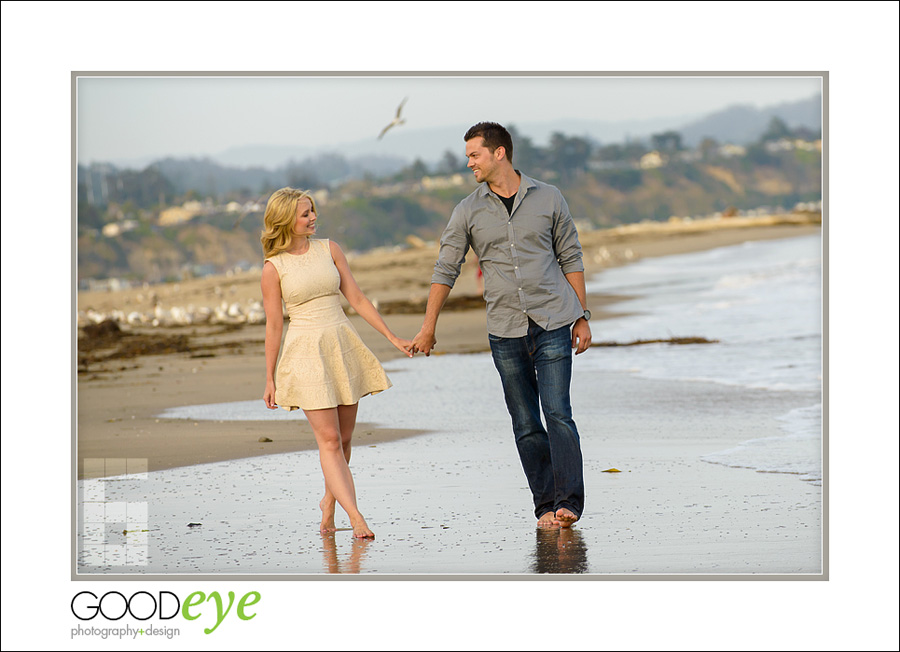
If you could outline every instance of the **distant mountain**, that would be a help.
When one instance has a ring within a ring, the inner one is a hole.
[[[439,159],[447,149],[462,150],[462,144],[457,142],[466,128],[444,127],[424,130],[411,130],[396,129],[380,142],[374,135],[369,139],[346,142],[336,142],[330,145],[316,148],[286,145],[256,145],[233,147],[211,157],[219,164],[235,167],[258,166],[273,169],[284,167],[291,163],[319,157],[336,155],[356,161],[371,174],[392,174],[417,158],[431,162]]]
[[[623,143],[630,140],[648,140],[651,134],[675,129],[686,122],[699,119],[699,115],[683,115],[670,117],[644,120],[634,120],[613,122],[598,120],[570,120],[534,123],[524,123],[515,125],[521,134],[530,138],[537,145],[543,146],[548,143],[552,134],[558,132],[570,137],[582,137],[602,144]]]
[[[199,159],[185,159],[165,158],[153,164],[173,185],[176,193],[182,194],[190,190],[194,190],[205,196],[221,196],[230,192],[237,191],[250,195],[263,189],[284,185],[286,175],[283,170],[270,170],[259,166],[242,168],[224,166],[209,158]]]
[[[598,143],[607,144],[639,140],[649,141],[651,134],[672,130],[682,133],[682,142],[688,146],[696,146],[707,136],[722,142],[746,144],[756,141],[765,130],[773,116],[779,117],[791,127],[804,126],[814,130],[821,129],[821,96],[809,99],[760,109],[750,106],[734,106],[705,116],[687,115],[653,119],[612,122],[600,120],[560,120],[541,122],[510,123],[523,136],[530,138],[535,145],[545,146],[554,132],[583,137]],[[372,174],[390,173],[418,158],[430,165],[437,163],[448,150],[461,157],[463,147],[462,136],[470,125],[461,123],[453,126],[422,129],[394,128],[381,141],[374,135],[368,139],[346,142],[337,142],[327,147],[311,148],[300,146],[267,145],[234,147],[210,158],[223,165],[240,167],[253,166],[277,169],[289,163],[325,154],[336,154],[349,159],[363,159],[367,163],[360,163]]]
[[[205,196],[222,196],[230,192],[239,192],[245,195],[268,191],[273,188],[291,184],[307,187],[339,184],[345,180],[363,178],[368,174],[377,177],[390,176],[408,165],[403,159],[367,156],[348,158],[334,153],[328,154],[323,153],[302,158],[291,158],[283,165],[272,168],[257,165],[239,168],[236,164],[226,165],[210,158],[198,159],[181,159],[167,158],[153,163],[154,167],[170,181],[177,193],[181,194],[193,189]]]
[[[368,139],[343,143],[336,143],[331,149],[347,157],[378,156],[401,158],[409,163],[417,159],[430,163],[438,161],[447,149],[462,157],[464,146],[462,136],[470,125],[451,126],[426,129],[408,130],[401,126],[393,129],[385,135],[382,140],[377,140],[377,133]]]
[[[778,117],[791,128],[806,127],[814,131],[821,130],[821,117],[822,99],[819,95],[808,99],[759,109],[751,106],[733,106],[709,115],[697,121],[680,126],[675,130],[682,134],[682,142],[689,147],[696,147],[704,138],[709,137],[721,142],[740,144],[747,144],[757,141],[765,131],[773,117]]]
[[[393,166],[397,160],[407,165],[418,158],[430,165],[437,163],[448,150],[461,158],[464,149],[463,134],[472,125],[460,123],[454,126],[420,129],[395,128],[380,141],[374,136],[369,139],[334,144],[324,148],[310,148],[290,146],[248,146],[231,148],[210,158],[223,165],[236,166],[259,166],[271,169],[282,167],[292,160],[296,161],[319,154],[337,154],[346,158],[359,160],[372,174],[380,174],[379,161],[393,173],[399,167]],[[545,145],[555,131],[569,136],[582,136],[601,143],[622,142],[629,139],[648,139],[650,134],[672,129],[700,116],[679,116],[652,120],[613,122],[582,120],[562,120],[542,122],[511,123],[521,135],[529,138],[537,145]]]
[[[396,156],[404,157],[410,162],[418,158],[429,164],[437,163],[448,150],[461,158],[464,148],[463,136],[471,124],[461,123],[455,126],[413,130],[395,129],[388,133],[381,142],[374,138],[367,140],[335,145],[332,149],[346,156],[359,156],[387,151]],[[558,132],[570,136],[580,136],[601,143],[622,142],[628,139],[649,138],[650,134],[674,128],[700,116],[680,116],[650,120],[613,122],[597,120],[560,120],[541,122],[511,122],[509,126],[515,127],[519,134],[531,139],[535,145],[543,146],[548,143],[552,134]]]
[[[262,167],[273,169],[280,167],[292,160],[300,160],[315,153],[311,148],[296,146],[274,145],[248,145],[233,147],[210,157],[218,163],[222,165],[234,167]]]

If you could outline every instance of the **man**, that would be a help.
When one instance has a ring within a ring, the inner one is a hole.
[[[512,166],[513,146],[509,132],[498,123],[484,122],[472,126],[465,135],[467,163],[480,187],[457,205],[441,238],[440,255],[435,267],[423,326],[413,341],[413,350],[429,355],[434,345],[437,319],[470,248],[476,253],[483,272],[489,339],[494,362],[500,376],[520,458],[533,495],[538,526],[570,526],[582,516],[584,497],[583,467],[579,436],[572,415],[569,392],[572,366],[572,348],[579,355],[590,347],[591,337],[580,242],[566,203],[558,189],[523,175]],[[546,430],[541,421],[541,410],[547,422]]]

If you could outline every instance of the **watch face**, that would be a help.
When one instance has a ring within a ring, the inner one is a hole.
[[[586,309],[585,308],[583,316],[585,320],[589,321],[591,318],[591,311]]]

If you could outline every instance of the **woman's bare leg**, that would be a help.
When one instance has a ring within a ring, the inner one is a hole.
[[[357,507],[355,488],[350,470],[345,456],[340,415],[343,411],[346,421],[352,420],[355,426],[355,406],[343,406],[324,410],[304,410],[308,420],[313,429],[319,449],[320,461],[327,490],[348,514],[355,537],[370,538],[374,536]],[[348,427],[349,433],[352,437],[352,427]],[[323,507],[323,523],[326,521]],[[352,410],[342,409],[342,407],[353,408]]]
[[[337,407],[339,424],[341,435],[341,444],[345,460],[349,464],[351,456],[351,444],[352,436],[355,426],[358,408],[358,404],[352,405],[342,405]],[[320,527],[320,532],[334,532],[336,528],[335,523],[336,499],[326,484],[324,497],[320,502],[320,508],[322,512],[322,521]]]

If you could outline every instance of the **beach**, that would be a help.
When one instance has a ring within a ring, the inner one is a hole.
[[[365,342],[383,362],[395,385],[387,393],[362,400],[352,465],[364,513],[379,537],[372,543],[353,542],[344,529],[327,538],[318,534],[317,505],[322,486],[312,433],[302,416],[269,413],[262,404],[264,325],[215,323],[168,327],[124,326],[77,364],[77,465],[82,495],[100,495],[109,503],[148,503],[145,559],[138,564],[81,555],[80,573],[281,573],[312,576],[343,572],[378,575],[403,574],[798,574],[814,577],[823,573],[821,476],[799,479],[795,473],[731,463],[728,450],[746,451],[747,442],[784,437],[784,418],[822,402],[821,392],[805,386],[791,391],[634,374],[597,361],[619,359],[598,346],[576,359],[572,400],[582,437],[589,502],[584,519],[570,531],[536,532],[498,381],[487,351],[485,320],[470,259],[438,324],[437,356],[407,360],[354,314],[350,317]],[[794,214],[779,217],[670,221],[580,234],[588,280],[650,259],[719,250],[747,243],[821,235],[818,215]],[[395,332],[410,339],[419,329],[437,248],[423,246],[350,257],[354,275]],[[251,303],[259,292],[257,272],[152,287],[159,305]],[[613,335],[641,290],[613,292],[589,283],[594,343],[605,343],[605,321]],[[145,287],[115,292],[78,293],[78,312],[139,309],[149,293]],[[108,532],[104,540],[115,547],[123,555],[130,536]],[[130,460],[139,477],[129,477],[119,460]],[[241,507],[253,502],[267,506],[264,514]],[[678,332],[678,336],[713,337],[716,333]],[[500,519],[499,536],[484,526]]]

